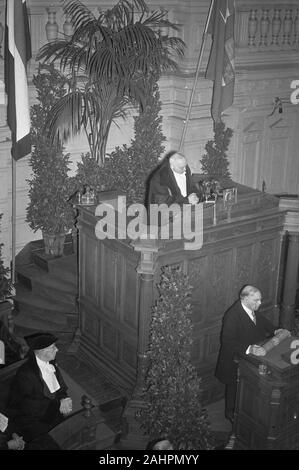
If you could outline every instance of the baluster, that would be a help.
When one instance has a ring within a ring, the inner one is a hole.
[[[283,22],[283,44],[286,45],[290,45],[290,37],[292,29],[292,10],[290,9],[286,9],[285,12],[285,16]]]
[[[270,20],[269,19],[269,9],[263,9],[262,18],[261,16],[260,25],[260,41],[259,45],[262,46],[267,46],[268,42],[268,36]]]
[[[257,16],[257,9],[252,9],[250,12],[248,23],[248,45],[251,46],[255,46],[255,39],[257,31],[257,25],[258,21]]]
[[[274,13],[272,20],[272,45],[277,46],[278,44],[278,38],[281,28],[281,22],[282,24],[281,15],[281,9],[276,9],[275,8]]]
[[[56,8],[51,6],[47,8],[48,16],[48,21],[46,24],[46,32],[47,40],[50,42],[56,40],[58,36],[58,25],[56,21]]]
[[[298,45],[299,43],[299,9],[297,9],[296,12],[296,16],[294,22],[294,36],[293,43],[294,45]]]
[[[63,25],[63,30],[65,35],[68,36],[72,36],[74,31],[74,29],[72,23],[70,19],[70,15],[67,14],[66,17],[65,21]]]

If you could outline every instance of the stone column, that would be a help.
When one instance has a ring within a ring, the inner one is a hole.
[[[280,315],[280,322],[283,327],[292,330],[294,327],[294,321],[295,305],[299,260],[299,207],[298,208],[298,212],[287,211],[286,215],[284,227],[287,232],[288,240],[287,258],[285,272],[282,305]],[[299,205],[299,201],[296,202]]]
[[[151,316],[151,311],[154,304],[154,276],[157,266],[157,261],[158,245],[156,240],[139,240],[133,243],[135,250],[140,252],[140,259],[137,268],[140,282],[139,293],[139,308],[138,317],[139,321],[138,332],[137,370],[136,383],[132,394],[132,398],[128,401],[123,417],[125,418],[126,428],[126,436],[125,440],[129,446],[131,441],[135,449],[144,449],[147,439],[143,434],[138,421],[136,418],[140,411],[145,405],[142,398],[142,393],[145,383],[145,379],[147,367],[147,354]]]

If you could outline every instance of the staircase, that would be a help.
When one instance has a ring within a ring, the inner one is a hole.
[[[22,331],[23,334],[29,334],[36,331],[47,331],[58,334],[60,338],[68,342],[73,336],[78,324],[77,302],[78,290],[77,256],[73,251],[71,236],[67,236],[64,248],[64,255],[59,257],[53,257],[45,254],[43,240],[32,241],[16,256],[16,294],[14,298],[14,323],[17,331]]]

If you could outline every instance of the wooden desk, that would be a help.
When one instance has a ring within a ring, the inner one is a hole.
[[[224,311],[237,299],[240,288],[247,283],[259,286],[263,295],[262,312],[274,322],[278,322],[279,312],[277,298],[279,283],[279,265],[281,249],[281,232],[283,228],[284,214],[278,207],[279,200],[267,194],[232,182],[231,186],[238,186],[238,202],[232,208],[230,221],[220,198],[217,202],[217,225],[213,224],[213,204],[205,204],[203,210],[203,246],[199,250],[184,250],[184,240],[160,240],[98,239],[94,233],[98,218],[95,213],[96,206],[78,206],[80,285],[80,344],[78,354],[81,359],[92,363],[98,370],[131,394],[137,382],[141,391],[144,378],[152,308],[157,297],[157,286],[161,278],[161,269],[165,266],[179,266],[187,274],[194,289],[192,298],[194,331],[193,361],[203,381],[204,399],[208,402],[215,401],[223,395],[223,387],[214,375],[219,348],[219,338]]]
[[[292,341],[299,338],[290,337],[286,339],[277,346],[267,353],[266,357],[257,357],[252,355],[244,356],[239,359],[239,377],[235,416],[234,431],[236,438],[234,449],[266,450],[283,449],[299,449],[299,365],[293,365],[283,358],[294,350],[289,349]],[[267,372],[264,376],[259,373],[259,365],[267,365]]]

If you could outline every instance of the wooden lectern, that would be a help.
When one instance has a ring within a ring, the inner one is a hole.
[[[299,449],[299,364],[291,364],[291,354],[296,355],[294,347],[298,349],[299,338],[288,337],[270,351],[263,357],[254,356],[250,354],[238,358],[239,365],[237,398],[234,425],[235,442],[234,449],[267,450],[282,450]]]

